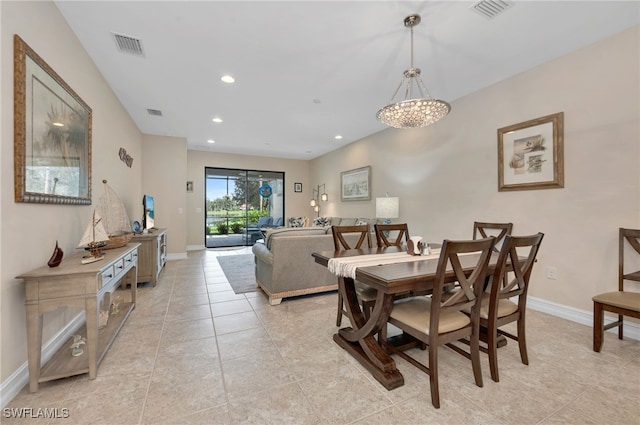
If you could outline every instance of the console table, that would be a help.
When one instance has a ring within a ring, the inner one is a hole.
[[[168,229],[151,229],[147,234],[134,234],[132,242],[140,243],[138,263],[138,267],[137,282],[152,282],[153,286],[156,286],[158,277],[166,262],[167,240],[167,235]],[[123,281],[123,285],[132,283],[128,278],[126,281]]]
[[[130,243],[124,247],[104,251],[105,259],[89,264],[81,264],[81,259],[85,252],[77,252],[65,258],[59,266],[54,268],[44,266],[16,277],[24,281],[26,292],[26,308],[29,385],[30,392],[38,391],[39,383],[89,372],[89,379],[96,379],[97,367],[136,304],[137,285],[131,285],[131,301],[120,304],[118,313],[109,316],[108,324],[100,330],[98,326],[99,306],[105,295],[114,291],[126,275],[136,281],[139,243]],[[64,307],[73,307],[84,309],[86,313],[86,326],[82,332],[86,338],[83,355],[72,357],[68,342],[41,369],[42,333],[42,314]]]

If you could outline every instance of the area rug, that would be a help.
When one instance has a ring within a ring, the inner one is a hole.
[[[247,292],[255,291],[258,289],[255,276],[255,262],[253,254],[243,254],[241,255],[226,255],[216,257],[228,281],[236,294]]]

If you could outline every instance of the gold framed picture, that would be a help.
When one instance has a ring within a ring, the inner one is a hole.
[[[564,188],[563,135],[563,112],[560,112],[498,129],[498,191],[507,191],[558,188]]]

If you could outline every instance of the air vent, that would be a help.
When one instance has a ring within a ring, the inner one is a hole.
[[[148,114],[152,116],[163,116],[162,111],[160,110],[151,109],[147,109]]]
[[[503,0],[483,0],[478,2],[471,6],[472,10],[488,19],[492,19],[514,5],[513,1]]]
[[[144,53],[142,45],[141,40],[136,38],[120,34],[112,33],[118,49],[120,52],[132,54],[138,56],[144,57]]]

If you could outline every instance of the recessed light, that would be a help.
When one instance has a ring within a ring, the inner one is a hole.
[[[232,76],[228,75],[225,75],[221,77],[221,80],[226,83],[234,83],[235,81],[235,80]]]
[[[206,141],[210,144],[212,144],[216,142],[212,139],[210,139]]]
[[[337,140],[341,140],[343,138],[342,136],[338,134],[338,135],[335,136],[336,141]]]
[[[212,121],[215,123],[220,123],[224,121],[222,119],[218,117],[214,117],[213,119],[212,117]]]
[[[60,122],[53,122],[53,124],[52,122],[53,126],[62,127],[64,127],[64,124]]]

